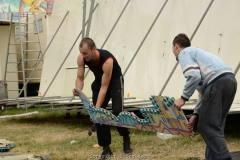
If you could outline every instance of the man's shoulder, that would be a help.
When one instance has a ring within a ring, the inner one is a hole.
[[[96,49],[101,53],[110,53],[108,50],[100,49]]]
[[[100,53],[102,58],[103,56],[104,60],[105,58],[114,57],[115,58],[113,54],[107,50],[97,49]]]
[[[179,56],[183,56],[186,55],[195,57],[197,52],[198,53],[204,52],[205,51],[201,49],[196,47],[188,47],[184,48],[180,53]]]
[[[85,61],[81,53],[78,55],[77,62],[77,64],[80,65],[84,65],[85,63]]]
[[[184,52],[192,52],[202,50],[196,47],[190,47],[192,46],[188,47],[187,47],[182,50]]]
[[[84,61],[83,55],[80,53],[77,58],[78,61]]]

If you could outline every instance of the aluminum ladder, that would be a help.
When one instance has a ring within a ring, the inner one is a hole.
[[[39,33],[38,22],[35,12],[31,13],[18,13],[18,15],[14,15],[11,13],[10,29],[9,33],[9,37],[7,53],[5,69],[4,81],[5,83],[18,82],[22,82],[24,87],[28,79],[28,73],[30,73],[34,71],[34,69],[30,69],[28,68],[28,64],[33,67],[35,67],[30,64],[30,61],[34,61],[36,62],[40,61],[39,57],[43,55],[41,44]],[[21,80],[7,80],[7,75],[13,73],[17,73],[15,72],[19,73],[22,72],[23,79]],[[21,64],[22,66],[22,70],[13,71],[9,71],[7,67],[7,65],[12,63],[17,69]],[[22,50],[18,53],[13,53],[9,52],[10,48],[10,46],[17,46],[15,45],[20,45],[20,50]],[[11,58],[12,53],[13,54],[21,54],[21,60],[18,62],[13,62]],[[31,44],[33,43],[38,43],[39,45],[39,50],[29,50],[28,48],[30,43]],[[28,34],[37,34],[38,38],[38,41],[29,41],[28,38]],[[20,42],[21,43],[11,43],[11,36],[19,36]],[[38,59],[28,59],[29,53],[33,54],[37,53],[39,54]],[[19,34],[15,33],[13,35],[11,31],[13,26],[19,27]],[[35,25],[36,27],[36,33],[35,30],[34,28],[34,32],[29,32],[28,25]],[[29,23],[28,21],[28,17],[29,15],[33,15],[34,19],[34,23]],[[19,20],[19,24],[13,24],[13,17],[15,16],[16,17],[17,16]],[[27,87],[25,87],[24,88],[24,97],[27,97]],[[11,91],[18,91],[22,90],[18,88],[11,90],[7,90],[8,92]],[[24,18],[22,17],[26,17],[26,22],[21,22],[21,18]],[[30,80],[39,80],[42,78],[30,78]],[[22,32],[22,26],[26,26],[26,31],[24,28]],[[22,36],[26,36],[26,40],[24,41]],[[38,69],[36,70],[40,71],[43,69]]]

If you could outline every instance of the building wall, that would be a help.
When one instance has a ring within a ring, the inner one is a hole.
[[[158,95],[169,74],[170,74],[176,62],[175,58],[172,52],[172,42],[175,36],[180,33],[186,33],[190,38],[211,0],[169,0],[166,5],[132,64],[125,76],[125,88],[124,95],[130,94],[132,96],[145,99],[152,95]],[[240,2],[236,0],[219,0],[213,2],[212,6],[208,12],[192,41],[192,46],[199,47],[220,57],[234,70],[240,59],[237,47],[240,40],[240,20]],[[165,0],[154,0],[150,1],[136,0],[131,0],[112,34],[103,48],[108,50],[115,56],[124,72],[130,61],[140,44],[162,6]],[[82,25],[82,14],[83,10],[78,8],[82,5],[82,1],[74,0],[69,3],[63,0],[57,0],[54,5],[57,10],[53,10],[48,39],[49,41],[63,18],[66,12],[70,11],[68,16],[51,47],[48,51],[43,68],[43,72],[40,89],[40,92],[45,93],[46,89],[49,85],[59,67],[70,49],[81,29]],[[95,42],[98,48],[100,48],[128,0],[116,1],[108,0],[104,1],[100,0],[95,0],[99,4],[93,16],[90,34],[90,36]],[[48,91],[47,96],[68,96],[72,95],[72,90],[75,86],[75,81],[77,73],[77,57],[79,53],[78,46],[80,39],[73,49],[66,62]],[[178,98],[181,94],[186,80],[179,65],[176,69],[172,77],[162,95]],[[87,96],[91,96],[91,84],[94,78],[91,72],[84,81],[85,85],[83,91]],[[87,0],[87,18],[89,13],[90,0]],[[238,90],[235,101],[240,101],[240,91]],[[197,99],[197,92],[191,98]],[[240,79],[240,72],[235,78]]]
[[[1,62],[0,67],[0,80],[4,80],[5,68],[8,44],[9,36],[9,32],[10,26],[8,25],[0,25],[0,58]],[[18,79],[17,69],[12,63],[8,63],[7,66],[7,70],[10,71],[14,71],[17,73],[7,73],[7,75],[6,80],[17,81]],[[7,89],[12,90],[17,90],[18,88],[18,82],[7,82]],[[18,95],[18,91],[8,91],[8,97],[11,98],[16,98]],[[11,45],[9,49],[9,52],[14,53],[18,52],[17,51],[16,47],[13,45]],[[12,54],[10,55],[13,62],[18,62],[17,61],[17,56],[16,54]],[[16,43],[15,40],[14,36],[12,36],[11,39],[11,43]],[[14,27],[12,27],[12,31],[11,34],[15,34]],[[10,58],[8,58],[8,62],[11,62]],[[16,63],[14,64],[17,65]]]
[[[36,13],[37,20],[42,19],[42,21],[43,31],[39,33],[41,44],[42,50],[44,54],[44,50],[45,51],[47,43],[47,38],[46,13]],[[28,59],[39,59],[41,58],[41,54],[38,53],[40,52],[28,52]],[[28,50],[40,50],[40,46],[39,43],[28,43]],[[25,62],[25,68],[30,69],[34,69],[35,65],[38,61],[28,61],[30,62]],[[38,35],[36,34],[29,33],[28,36],[28,41],[39,41],[38,39]],[[39,71],[36,70],[33,74],[31,78],[41,78],[41,74],[42,72],[41,70]],[[29,24],[28,27],[28,32],[34,32],[34,26],[33,24]],[[28,23],[33,23],[34,21],[35,20],[33,15],[28,17]],[[30,80],[29,83],[38,83],[41,81],[39,80]],[[38,69],[42,69],[43,64],[41,61],[39,65],[37,68]],[[29,77],[32,71],[27,71],[27,75],[24,77]],[[23,77],[22,73],[19,73],[19,79],[21,79],[21,81]],[[26,18],[21,19],[21,23],[22,22],[26,23]],[[22,41],[26,41],[26,36],[22,36]],[[22,55],[18,55],[18,61],[20,61],[22,57],[20,56]],[[17,41],[15,42],[20,43],[20,38],[15,40]],[[21,50],[20,46],[17,47],[19,53]],[[24,32],[24,26],[21,27],[22,32]],[[19,70],[22,71],[22,66],[19,66]],[[26,49],[24,45],[24,50]],[[15,28],[19,28],[18,26]]]

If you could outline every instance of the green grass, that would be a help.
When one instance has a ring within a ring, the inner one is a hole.
[[[39,114],[26,117],[4,119],[0,120],[0,139],[5,138],[9,140],[14,141],[15,147],[5,154],[30,154],[46,156],[54,160],[86,160],[90,159],[90,155],[100,155],[102,151],[102,148],[93,148],[93,145],[97,144],[97,140],[96,133],[93,132],[93,136],[88,136],[88,131],[92,125],[88,116],[82,115],[82,118],[77,118],[77,113],[72,113],[73,118],[68,120],[64,119],[64,115],[61,111],[47,112],[43,112],[42,110],[50,107],[43,107],[39,108],[30,108],[28,112],[39,111]],[[137,160],[139,155],[149,155],[151,159],[157,159],[195,160],[204,158],[205,143],[195,127],[196,139],[191,139],[184,137],[177,137],[167,140],[162,140],[157,137],[156,133],[130,129],[130,134],[132,146],[134,150],[133,155]],[[232,115],[227,118],[226,131],[225,129],[227,143],[230,151],[238,151],[239,149],[240,137],[239,116],[235,115]],[[111,126],[112,140],[111,149],[116,156],[120,159],[120,155],[124,155],[122,149],[122,139],[117,131],[116,127]],[[3,110],[1,115],[12,115],[25,113],[25,109],[11,109],[7,110]],[[69,143],[73,140],[77,141],[77,143],[71,144]]]

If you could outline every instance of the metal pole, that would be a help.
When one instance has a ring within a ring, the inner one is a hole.
[[[87,4],[86,0],[84,0],[83,5],[83,15],[82,28],[82,40],[85,36],[85,26],[86,12],[86,2]]]
[[[47,36],[49,35],[49,17],[47,12],[46,14],[46,24]]]
[[[20,38],[21,50],[22,66],[22,70],[23,80],[23,86],[22,90],[24,90],[24,96],[25,98],[27,96],[26,89],[25,81],[26,83],[25,79],[24,64],[24,58],[23,53],[24,55],[23,50],[22,41],[21,26],[21,20],[20,13],[18,13],[19,23],[19,34]]]
[[[28,79],[26,83],[26,85],[29,81],[34,72],[37,68],[43,58],[45,54],[52,42],[60,28],[64,21],[66,17],[69,12],[70,11],[68,11],[65,16],[58,28],[51,40],[47,47],[46,48],[46,49],[42,55],[40,59],[36,65],[34,69]],[[17,98],[15,99],[18,99],[21,94],[23,90],[22,88]]]
[[[239,62],[237,67],[236,68],[234,72],[234,75],[236,75],[240,67],[240,62]]]
[[[86,34],[86,37],[89,37],[90,30],[92,18],[94,6],[95,0],[92,0],[89,14],[88,23]]]
[[[117,20],[109,33],[102,46],[101,49],[104,47],[107,41],[115,28],[122,15],[124,12],[130,1],[131,0],[128,0],[128,1],[120,14]]]
[[[28,50],[28,14],[27,12],[26,23],[26,50]],[[26,78],[27,77],[28,77],[27,73],[28,74],[27,70],[28,68],[28,64],[26,60]],[[26,57],[28,57],[28,52],[26,52]],[[26,89],[27,91],[27,87],[26,85]],[[23,72],[25,72],[24,70]],[[25,30],[24,31],[25,33]]]
[[[147,33],[143,39],[140,45],[132,58],[130,62],[125,70],[123,74],[123,77],[125,75],[134,59],[142,46],[150,32],[158,18],[165,6],[168,1],[169,0],[166,0],[159,12],[156,17],[154,21],[149,29]]]
[[[192,40],[201,24],[206,15],[212,4],[214,0],[211,0],[211,1],[208,6],[202,17],[199,22],[192,35],[190,39],[191,42]],[[159,94],[160,95],[162,95],[163,92],[168,83],[171,78],[171,77],[173,74],[179,63],[180,62],[176,62],[175,66],[174,67],[166,81]]]
[[[122,15],[124,12],[130,1],[131,0],[128,0],[128,1],[120,14],[117,20],[109,33],[102,46],[101,49],[104,47],[107,41],[115,28]],[[88,68],[88,70],[85,75],[84,78],[85,79],[88,74],[90,70]]]
[[[11,19],[9,33],[9,37],[8,46],[6,60],[5,69],[4,82],[5,83],[6,83],[6,79],[7,67],[8,61],[9,49],[11,37],[12,21],[13,13],[11,13]]]
[[[73,48],[78,40],[80,36],[83,32],[81,31],[77,37],[71,48],[63,61],[60,66],[54,77],[50,83],[44,94],[40,100],[41,102],[42,100],[48,91],[53,82],[61,69],[66,60],[70,54]],[[98,3],[95,7],[93,12],[94,12],[98,5]],[[84,24],[87,25],[88,21],[87,19],[87,22]]]
[[[171,77],[173,74],[179,63],[180,62],[176,62],[173,69],[172,70],[165,83],[159,94],[160,96],[162,94],[169,81],[171,78]]]

